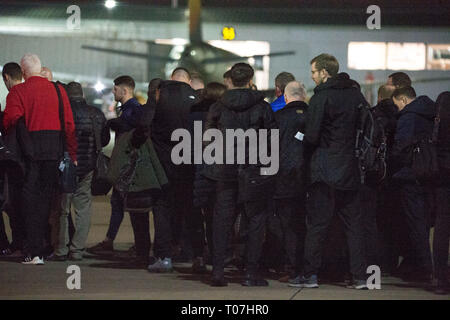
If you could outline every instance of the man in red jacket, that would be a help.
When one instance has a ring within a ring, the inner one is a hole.
[[[3,122],[6,132],[14,126],[19,119],[23,117],[33,145],[33,156],[27,160],[27,169],[22,196],[23,213],[25,217],[26,235],[26,242],[25,249],[27,253],[22,264],[43,264],[43,252],[44,234],[50,211],[52,197],[58,182],[58,165],[63,153],[63,139],[65,139],[68,152],[76,165],[76,156],[77,146],[73,116],[67,94],[62,86],[58,84],[63,104],[63,110],[65,126],[65,136],[61,131],[61,124],[59,114],[59,101],[57,92],[53,83],[41,76],[41,63],[39,57],[34,54],[25,54],[21,60],[21,66],[24,76],[25,82],[17,85],[12,88],[7,96]]]

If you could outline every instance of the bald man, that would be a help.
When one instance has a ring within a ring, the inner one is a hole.
[[[182,67],[178,67],[173,71],[171,76],[171,80],[176,81],[183,82],[189,85],[191,85],[191,76],[190,72],[186,69]]]
[[[302,271],[303,248],[305,229],[304,223],[305,217],[304,201],[305,193],[304,168],[303,143],[303,135],[305,123],[305,117],[308,106],[305,102],[306,96],[306,91],[303,84],[297,81],[293,81],[288,83],[284,89],[284,99],[287,105],[275,112],[275,118],[279,126],[280,146],[280,168],[278,174],[273,197],[274,205],[274,213],[273,217],[279,221],[269,221],[275,225],[281,225],[281,234],[283,234],[283,238],[278,240],[283,244],[291,270],[290,277],[293,278]]]
[[[299,82],[295,81],[290,81],[286,86],[284,90],[284,96],[286,103],[286,105],[292,102],[299,101],[304,102],[306,99],[306,90],[303,84]]]
[[[145,130],[150,134],[159,158],[165,170],[170,183],[170,187],[159,200],[153,211],[154,216],[155,240],[159,249],[156,255],[158,259],[154,264],[149,265],[148,272],[172,272],[172,244],[175,243],[177,247],[182,247],[181,239],[183,222],[186,217],[192,217],[193,195],[193,165],[175,165],[171,159],[171,151],[174,145],[171,136],[174,130],[179,129],[189,130],[188,123],[191,106],[198,101],[197,94],[190,84],[191,76],[188,70],[180,67],[174,70],[171,77],[171,81],[162,81],[159,87],[159,99],[151,126],[152,130]]]

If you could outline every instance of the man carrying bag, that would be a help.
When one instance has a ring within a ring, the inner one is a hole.
[[[77,164],[76,160],[77,144],[75,134],[75,128],[69,100],[62,86],[58,85],[62,101],[64,118],[64,129],[61,126],[59,116],[59,104],[58,95],[53,84],[41,76],[41,64],[39,58],[33,54],[26,54],[21,61],[21,67],[24,72],[25,82],[14,86],[8,94],[3,123],[5,127],[6,133],[14,126],[19,118],[23,117],[32,142],[33,156],[26,160],[26,170],[22,198],[22,208],[25,219],[26,237],[24,264],[39,265],[44,263],[43,257],[44,251],[43,245],[45,232],[50,212],[52,196],[57,186],[59,160],[63,153],[61,141],[61,135],[63,129],[68,152],[75,165]]]
[[[97,164],[99,150],[101,150],[102,146],[107,145],[110,139],[109,130],[105,129],[106,120],[102,112],[97,108],[87,105],[83,97],[83,93],[81,85],[75,82],[72,82],[67,85],[66,89],[71,105],[75,124],[78,147],[77,151],[78,163],[76,171],[68,173],[65,177],[63,172],[62,180],[63,192],[61,202],[61,213],[59,219],[59,230],[58,243],[53,260],[59,261],[63,261],[68,258],[71,260],[82,260],[90,225],[92,199],[91,190],[91,184]],[[75,231],[71,240],[69,239],[68,220],[73,205],[75,216],[75,222],[74,220]],[[75,178],[75,182],[66,180],[63,178],[72,178],[72,174]],[[76,188],[69,188],[65,189],[64,187],[71,187],[74,182]]]

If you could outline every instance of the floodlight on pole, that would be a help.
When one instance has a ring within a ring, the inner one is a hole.
[[[109,9],[111,9],[115,7],[116,5],[116,1],[114,0],[106,0],[104,5]]]

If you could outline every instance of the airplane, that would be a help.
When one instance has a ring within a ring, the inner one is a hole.
[[[145,41],[147,45],[147,53],[141,53],[130,51],[87,45],[82,45],[82,49],[92,50],[107,53],[139,58],[143,59],[147,61],[147,75],[151,75],[151,62],[160,61],[171,67],[173,71],[178,65],[198,74],[202,78],[205,83],[216,81],[222,82],[223,78],[223,73],[231,67],[234,63],[241,62],[248,62],[252,57],[254,61],[253,65],[256,70],[262,70],[262,61],[264,57],[276,57],[296,54],[295,51],[285,51],[266,54],[247,56],[240,56],[223,49],[218,48],[204,41],[202,37],[201,8],[201,0],[189,0],[189,42],[184,47],[181,53],[175,59],[172,55],[166,56],[162,56],[153,54],[152,49],[154,45],[164,45],[153,41]]]

